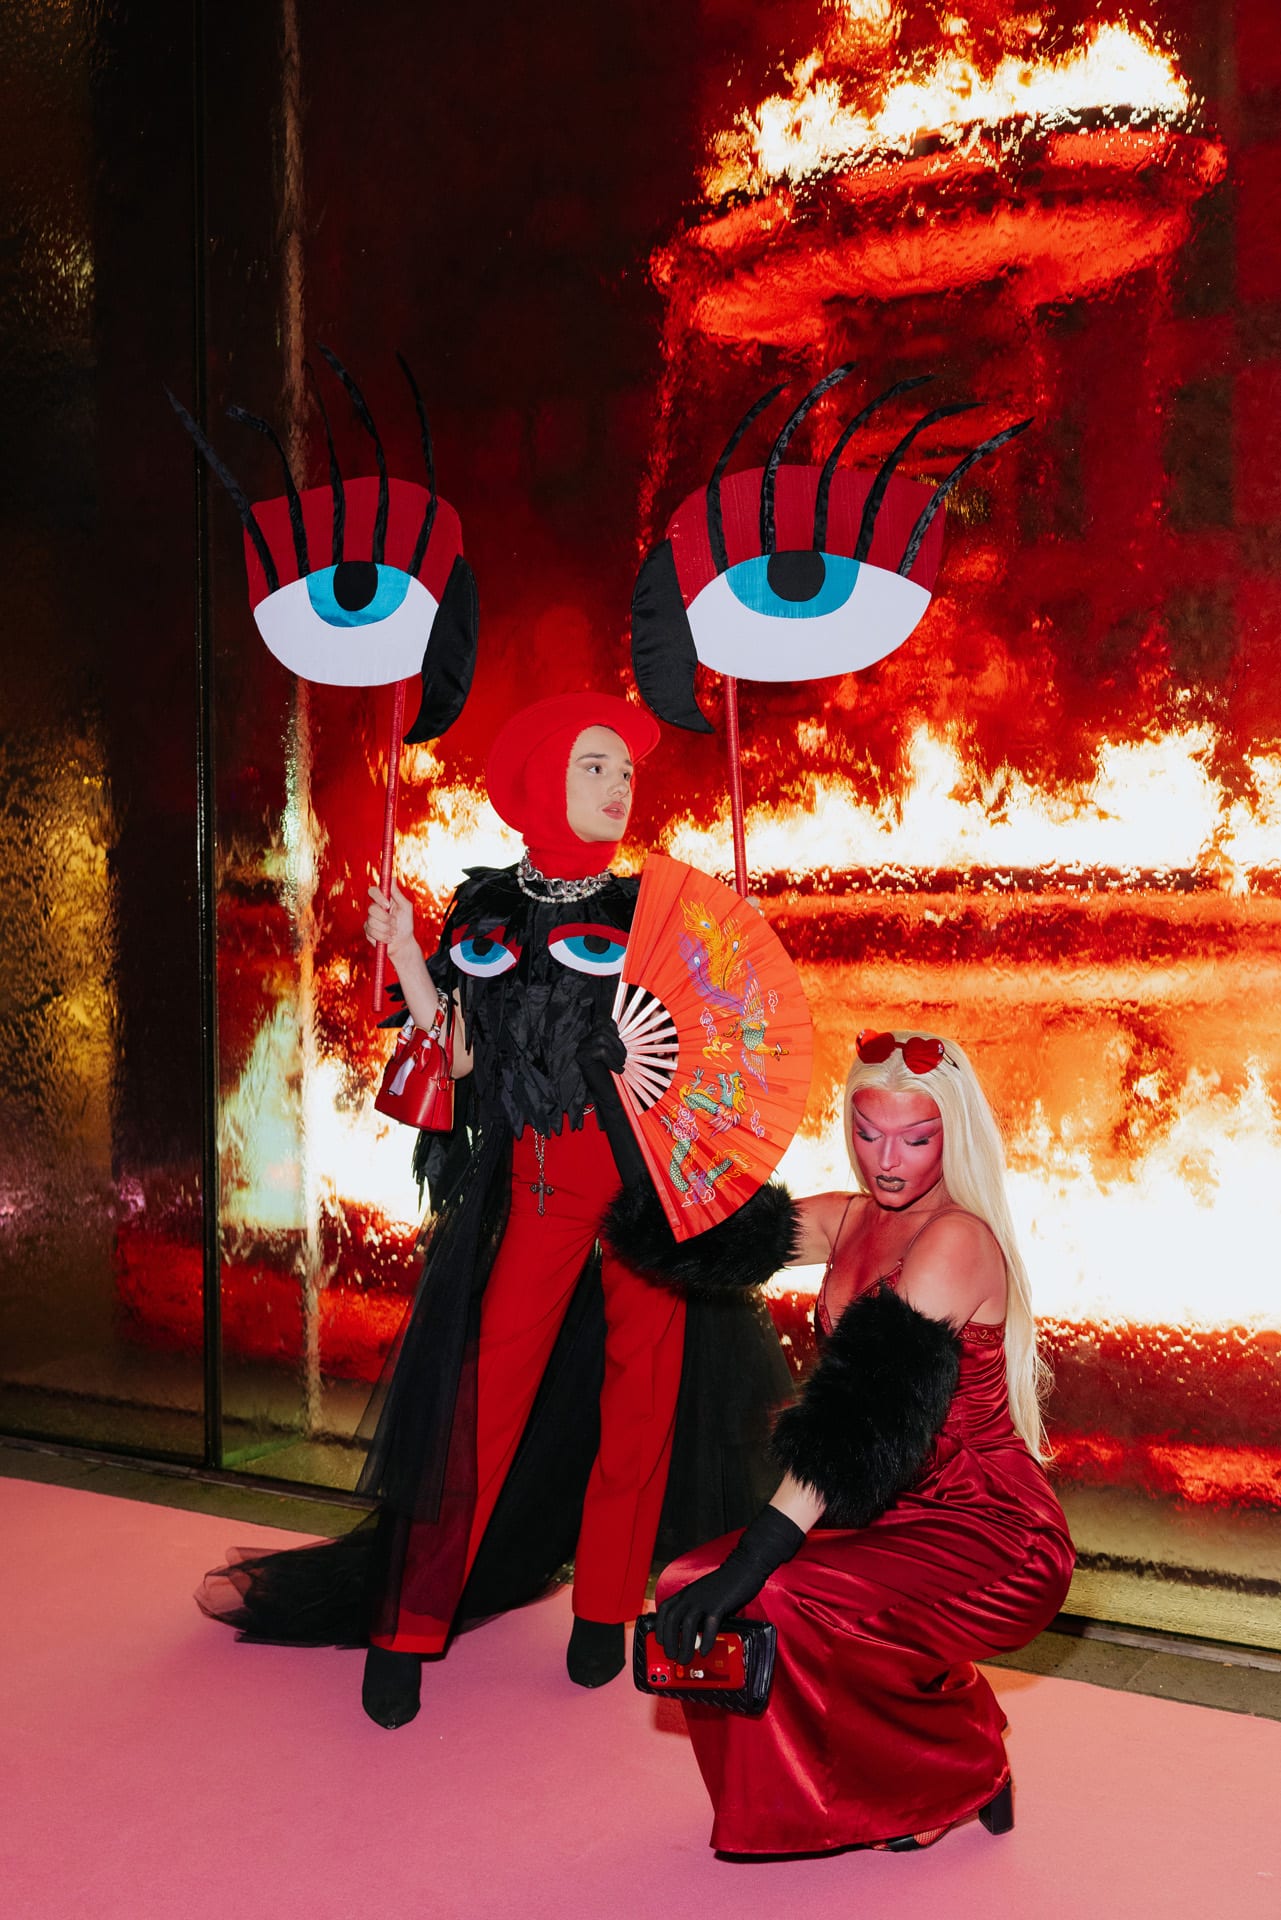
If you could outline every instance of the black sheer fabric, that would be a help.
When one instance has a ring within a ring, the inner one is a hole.
[[[428,1241],[423,1273],[411,1308],[387,1358],[357,1433],[369,1449],[357,1489],[403,1516],[433,1522],[438,1516],[446,1479],[451,1430],[468,1350],[478,1335],[480,1302],[505,1228],[510,1200],[511,1136],[500,1124],[478,1132],[467,1169],[453,1196],[438,1212]]]
[[[655,1550],[656,1567],[750,1520],[768,1499],[779,1479],[768,1455],[769,1414],[795,1397],[792,1378],[767,1309],[758,1298],[690,1303],[671,1467]],[[604,1318],[598,1256],[592,1256],[571,1304],[520,1445],[454,1616],[459,1629],[527,1602],[548,1589],[573,1556],[583,1498],[599,1441],[597,1403],[603,1374]],[[386,1507],[337,1540],[264,1555],[235,1552],[196,1595],[205,1612],[256,1641],[355,1647],[365,1644],[398,1591],[397,1564],[405,1542],[402,1518]]]
[[[346,1536],[266,1554],[232,1548],[226,1565],[209,1573],[195,1595],[199,1607],[211,1618],[236,1629],[240,1637],[258,1642],[304,1646],[360,1647],[368,1644],[378,1515],[370,1513]]]
[[[696,1546],[747,1523],[776,1490],[780,1476],[768,1452],[773,1415],[795,1398],[794,1381],[766,1303],[758,1294],[688,1300],[682,1373],[671,1465],[655,1550],[656,1564],[663,1564]]]

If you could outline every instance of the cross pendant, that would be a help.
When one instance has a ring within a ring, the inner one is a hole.
[[[547,1183],[544,1173],[540,1172],[540,1177],[537,1182],[529,1183],[529,1191],[538,1196],[537,1215],[542,1218],[545,1214],[545,1198],[549,1195],[554,1195],[556,1189]]]

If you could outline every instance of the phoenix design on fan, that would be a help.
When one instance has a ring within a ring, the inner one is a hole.
[[[714,1063],[727,1057],[737,1045],[742,1066],[764,1092],[770,1090],[764,1059],[785,1056],[785,1048],[768,1046],[769,1002],[778,998],[764,993],[747,951],[751,938],[732,917],[720,923],[703,902],[689,899],[680,903],[685,930],[679,937],[678,949],[690,980],[704,1004],[699,1020],[705,1036],[704,1058]],[[674,1111],[658,1115],[672,1142],[667,1171],[669,1180],[686,1206],[708,1201],[717,1183],[733,1170],[744,1171],[745,1161],[723,1137],[744,1122],[760,1138],[764,1130],[758,1107],[749,1108],[743,1072],[695,1065],[679,1088]],[[666,1086],[676,1074],[674,1056],[666,1072]],[[703,1127],[717,1144],[703,1146]],[[663,1065],[655,1063],[656,1076],[664,1073]]]

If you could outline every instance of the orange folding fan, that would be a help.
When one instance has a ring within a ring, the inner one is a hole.
[[[807,1100],[811,1076],[812,1032],[809,1010],[795,967],[776,934],[756,909],[724,883],[679,860],[652,854],[646,860],[613,1012],[629,1058],[614,1080],[674,1235],[685,1240],[728,1216],[770,1177],[798,1128]]]

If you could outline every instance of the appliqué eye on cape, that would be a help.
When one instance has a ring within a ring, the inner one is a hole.
[[[587,922],[566,923],[554,929],[548,937],[548,950],[552,957],[570,969],[590,975],[604,976],[617,975],[622,970],[627,944],[627,934],[616,927]]]
[[[477,978],[494,978],[517,966],[522,950],[521,943],[507,939],[507,929],[501,925],[481,930],[465,925],[455,929],[450,938],[450,958],[459,970]]]

